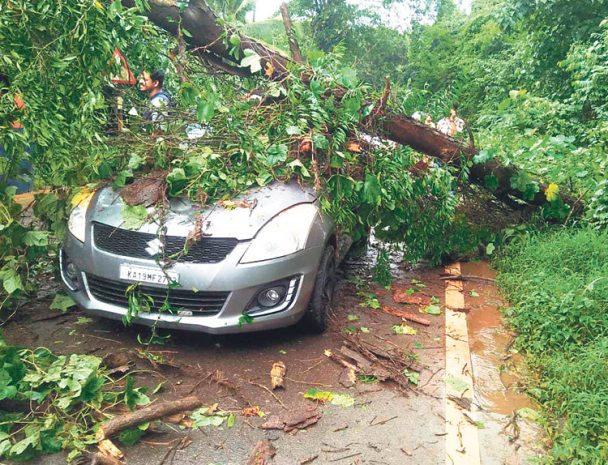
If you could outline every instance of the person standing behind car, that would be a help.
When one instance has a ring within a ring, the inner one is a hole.
[[[171,104],[171,98],[169,94],[163,90],[165,75],[164,71],[157,69],[151,73],[148,71],[144,71],[140,74],[139,81],[139,90],[148,94],[149,100],[149,106],[143,115],[144,120],[154,122],[162,120],[167,115],[167,111],[161,111],[162,108],[168,108]]]
[[[5,146],[0,137],[0,158],[5,159],[0,161],[0,190],[7,186],[13,186],[17,188],[16,193],[19,194],[29,192],[33,189],[33,170],[32,165],[29,159],[32,149],[31,144],[25,144],[23,153],[17,149],[12,141],[13,150]],[[23,113],[26,108],[25,103],[21,94],[17,92],[13,94],[13,107],[16,111],[15,118],[9,121],[8,126],[12,130],[23,134],[25,129],[23,124],[19,118],[18,113]],[[0,104],[5,104],[2,101],[5,93],[9,90],[10,86],[9,80],[7,76],[0,74]],[[14,179],[9,178],[10,175],[15,175]],[[0,128],[3,127],[3,122],[0,122]],[[10,142],[10,136],[5,139]]]

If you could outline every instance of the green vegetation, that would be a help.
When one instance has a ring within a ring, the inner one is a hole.
[[[44,453],[58,452],[63,449],[70,452],[68,456],[70,460],[78,456],[90,445],[96,443],[94,428],[109,417],[104,411],[120,403],[131,409],[149,402],[144,390],[135,386],[131,377],[115,380],[110,377],[108,369],[102,366],[102,360],[98,357],[86,355],[57,356],[44,347],[33,350],[8,346],[0,336],[0,401],[2,405],[0,412],[0,456],[12,459],[28,459]],[[128,441],[130,430],[120,437]]]
[[[504,249],[496,264],[500,272],[499,281],[512,306],[504,313],[518,334],[517,346],[528,355],[528,362],[535,376],[530,383],[529,392],[542,404],[545,414],[545,427],[553,443],[545,464],[600,465],[608,462],[608,366],[605,361],[608,351],[608,233],[589,229],[561,229],[521,236]]]
[[[279,84],[260,77],[243,79],[213,73],[194,56],[178,49],[179,42],[144,18],[142,9],[124,7],[120,1],[65,0],[13,0],[0,4],[0,62],[10,85],[2,84],[0,106],[0,141],[7,155],[0,159],[0,173],[11,178],[22,160],[34,165],[36,187],[51,187],[51,192],[37,195],[31,219],[14,201],[14,189],[0,187],[0,311],[9,316],[35,290],[37,273],[47,272],[72,204],[101,183],[122,187],[153,169],[165,169],[168,196],[187,195],[202,205],[229,198],[248,188],[295,178],[320,190],[323,208],[357,239],[374,227],[379,239],[386,243],[373,274],[386,286],[389,254],[401,253],[410,261],[479,249],[491,254],[499,240],[482,219],[471,225],[457,187],[467,182],[467,163],[461,171],[431,162],[422,176],[409,171],[424,158],[409,148],[380,144],[363,155],[346,147],[379,98],[387,77],[391,81],[390,109],[407,114],[419,111],[439,120],[455,103],[472,130],[481,153],[470,163],[483,163],[495,159],[527,170],[509,181],[514,188],[533,196],[545,182],[548,201],[556,199],[560,191],[571,191],[586,206],[583,216],[576,219],[560,201],[550,202],[537,218],[543,231],[545,219],[565,219],[569,228],[525,235],[504,234],[511,239],[497,260],[501,283],[513,305],[506,315],[519,333],[518,346],[529,354],[534,374],[530,391],[545,408],[547,430],[553,442],[547,464],[598,464],[608,463],[608,373],[605,360],[608,353],[607,297],[608,147],[608,0],[474,0],[470,16],[461,12],[452,0],[385,0],[383,7],[411,8],[413,22],[401,32],[383,23],[378,8],[362,8],[345,1],[293,0],[290,4],[300,45],[312,68],[309,86],[302,83],[296,73]],[[133,385],[117,388],[93,357],[59,357],[45,350],[20,350],[2,345],[0,349],[0,400],[33,401],[46,407],[29,416],[2,416],[0,428],[0,454],[16,459],[62,448],[81,450],[91,441],[91,428],[101,419],[92,413],[121,401],[133,406]],[[126,110],[141,105],[143,99],[135,89],[118,88],[108,82],[115,69],[108,63],[115,47],[121,48],[135,73],[160,66],[169,70],[167,85],[177,103],[160,136],[133,116],[125,116],[126,130],[116,135],[114,108],[117,95],[124,98]],[[287,44],[280,20],[243,25],[252,1],[209,1],[223,22],[243,26],[248,33],[287,50]],[[236,61],[255,69],[261,60],[251,48],[240,55],[238,36],[226,37]],[[201,144],[183,143],[186,125],[198,124],[212,128]],[[143,206],[124,208],[125,225],[136,227],[149,219]],[[246,96],[255,89],[275,100],[264,106]],[[362,290],[362,306],[380,307],[376,295]],[[8,129],[17,118],[24,124],[24,132]],[[19,111],[12,98],[21,95],[27,106]],[[132,311],[146,307],[135,292]],[[337,88],[347,91],[342,99],[332,98]],[[426,311],[437,315],[441,310],[434,302]],[[493,190],[497,179],[488,178],[486,187]],[[304,141],[316,150],[301,150]],[[378,129],[368,120],[369,133]]]

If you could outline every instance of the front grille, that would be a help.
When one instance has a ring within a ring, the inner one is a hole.
[[[172,310],[187,310],[192,312],[194,316],[205,315],[214,315],[220,312],[230,292],[209,292],[201,291],[197,292],[180,289],[169,289],[140,285],[135,289],[143,296],[149,296],[152,300],[150,307],[150,312],[158,312],[167,299]],[[111,280],[88,274],[87,279],[90,292],[97,300],[107,303],[128,308],[128,298],[126,292],[131,283]]]
[[[148,259],[154,257],[155,248],[151,248],[149,243],[155,239],[164,240],[164,258],[173,259],[179,262],[206,263],[220,263],[238,244],[237,238],[216,238],[204,237],[197,241],[190,244],[187,250],[185,250],[186,237],[168,236],[161,238],[154,234],[138,232],[119,228],[95,222],[93,224],[94,240],[96,247],[104,251],[123,256]]]

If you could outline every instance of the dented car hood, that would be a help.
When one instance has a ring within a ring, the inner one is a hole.
[[[163,225],[167,227],[166,235],[186,237],[195,228],[195,223],[199,216],[202,220],[203,234],[217,237],[228,237],[243,240],[252,239],[268,221],[282,211],[298,204],[315,202],[317,197],[313,189],[301,186],[295,182],[288,183],[274,183],[264,187],[252,189],[228,202],[220,202],[202,208],[183,197],[170,199],[170,206]],[[124,221],[121,211],[125,204],[120,195],[120,191],[107,186],[98,192],[89,209],[88,215],[89,221],[102,223],[121,229]],[[148,207],[152,222],[143,225],[138,231],[156,234],[160,226],[160,221],[154,207]]]

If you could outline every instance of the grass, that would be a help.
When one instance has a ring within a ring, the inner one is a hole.
[[[528,362],[535,376],[531,381],[529,391],[543,406],[545,423],[552,445],[544,462],[553,465],[604,465],[608,463],[608,233],[589,229],[560,229],[525,236],[505,247],[494,263],[499,272],[498,282],[512,306],[505,311],[505,316],[518,333],[517,346],[528,355]]]

